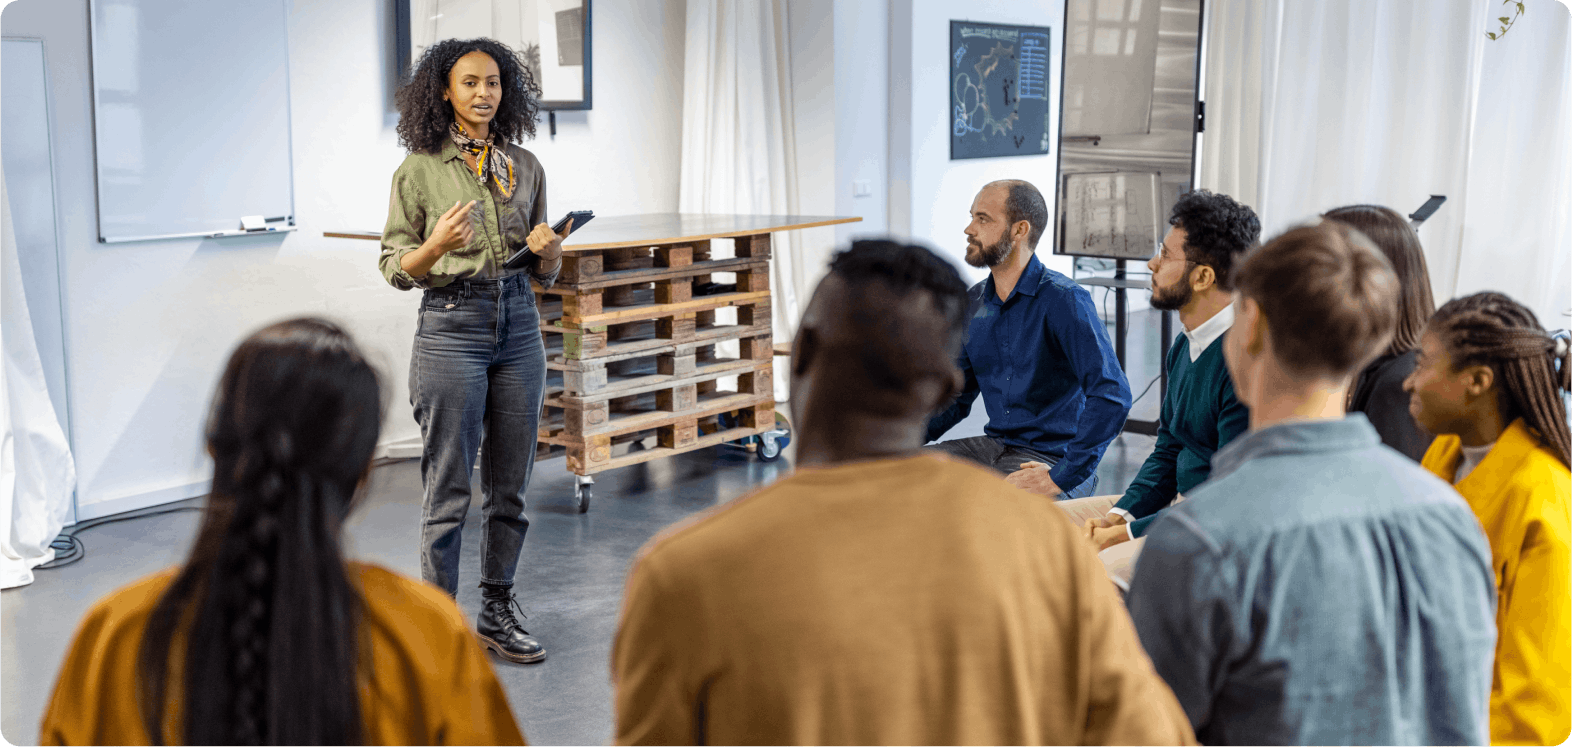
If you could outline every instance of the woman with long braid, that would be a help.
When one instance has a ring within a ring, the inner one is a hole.
[[[203,522],[187,563],[133,583],[101,600],[86,616],[69,651],[39,733],[45,744],[520,744],[524,741],[486,656],[451,599],[437,589],[372,565],[344,561],[339,536],[368,474],[384,407],[377,375],[349,336],[329,321],[298,319],[266,327],[243,342],[228,361],[213,402],[205,438],[214,463],[213,487]]]
[[[1425,327],[1416,368],[1404,383],[1416,422],[1437,436],[1421,462],[1426,469],[1451,482],[1475,511],[1490,541],[1497,584],[1497,647],[1490,706],[1492,744],[1560,744],[1572,730],[1572,541],[1569,515],[1572,443],[1562,391],[1572,390],[1572,354],[1565,340],[1547,334],[1531,311],[1501,293],[1487,292],[1455,299],[1440,308]]]

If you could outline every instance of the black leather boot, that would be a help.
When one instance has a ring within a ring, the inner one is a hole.
[[[483,607],[477,618],[477,634],[483,644],[503,658],[516,663],[529,663],[542,661],[546,656],[543,646],[523,628],[512,611],[518,604],[510,590],[505,588],[498,590],[486,588],[483,594]]]

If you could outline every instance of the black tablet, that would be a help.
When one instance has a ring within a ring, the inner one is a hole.
[[[573,231],[577,230],[594,218],[593,211],[584,210],[571,212],[558,221],[551,229],[561,236],[571,219],[573,224]],[[509,258],[503,265],[508,269],[520,269],[526,266],[532,253],[528,246],[526,245]]]

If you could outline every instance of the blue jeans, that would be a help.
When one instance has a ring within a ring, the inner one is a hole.
[[[496,281],[464,281],[425,291],[419,314],[410,371],[410,399],[423,436],[422,481],[421,567],[423,579],[455,595],[457,587],[462,531],[471,500],[471,473],[479,449],[482,493],[481,582],[511,586],[529,522],[524,513],[526,491],[534,464],[538,423],[543,404],[546,372],[539,317],[527,273]]]
[[[996,471],[1005,476],[1019,469],[1023,462],[1034,461],[1053,466],[1060,458],[1016,446],[1008,446],[997,439],[987,436],[980,436],[941,442],[925,447],[973,462]],[[1056,499],[1066,500],[1091,496],[1096,488],[1097,476],[1094,472],[1088,479],[1071,489],[1064,490]]]

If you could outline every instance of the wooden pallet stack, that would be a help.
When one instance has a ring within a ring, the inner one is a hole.
[[[644,247],[568,252],[559,281],[541,299],[542,326],[547,348],[548,386],[539,437],[543,456],[559,447],[566,452],[568,471],[583,476],[740,439],[775,429],[772,363],[773,354],[769,278],[771,235],[766,233],[735,238],[735,258],[713,259],[708,239]],[[612,447],[654,435],[655,447],[616,455]],[[739,357],[718,357],[717,344],[733,340],[739,342]],[[735,289],[714,287],[714,273],[736,273]],[[737,308],[736,324],[716,324],[717,309]],[[719,379],[738,377],[736,391],[719,388]]]
[[[777,428],[772,376],[773,350],[769,269],[772,233],[857,222],[858,217],[660,213],[599,218],[565,241],[563,272],[554,288],[537,293],[547,356],[548,380],[536,458],[562,455],[575,478],[579,512],[588,509],[593,474],[763,434],[757,444],[760,459],[774,459],[788,431]],[[714,258],[710,240],[731,239],[737,247],[733,257]],[[327,231],[324,236],[369,240],[381,238],[377,231]],[[737,323],[717,324],[717,310],[736,308]],[[741,353],[735,357],[716,354],[719,345],[736,341]],[[716,273],[735,274],[735,285],[716,286]],[[720,381],[736,377],[736,388],[721,389]]]

